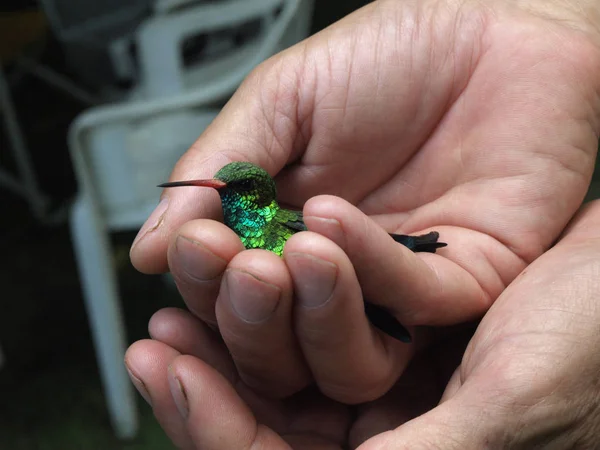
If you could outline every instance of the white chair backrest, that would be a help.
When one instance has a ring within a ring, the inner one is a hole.
[[[133,93],[130,100],[88,109],[76,119],[69,129],[69,143],[80,189],[95,199],[109,227],[113,229],[129,229],[138,227],[153,209],[160,191],[155,185],[166,181],[175,163],[218,114],[218,110],[208,106],[216,102],[224,102],[256,65],[281,49],[284,39],[289,39],[288,30],[295,18],[306,23],[294,23],[293,36],[297,42],[309,33],[306,14],[312,11],[313,0],[228,0],[212,4],[203,4],[151,18],[139,29],[140,63],[142,70],[142,83]],[[189,68],[182,65],[179,46],[185,36],[191,33],[210,31],[218,24],[223,24],[223,16],[236,24],[259,16],[267,26],[256,41],[230,55]],[[274,10],[282,8],[275,18]]]

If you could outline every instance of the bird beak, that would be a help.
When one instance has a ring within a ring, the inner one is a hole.
[[[169,182],[158,185],[158,187],[166,188],[175,187],[191,186],[202,187],[207,187],[217,189],[217,190],[223,188],[227,185],[226,183],[217,179],[202,179],[200,180],[178,181],[173,182]]]

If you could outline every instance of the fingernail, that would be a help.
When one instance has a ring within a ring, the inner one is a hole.
[[[198,281],[204,282],[211,281],[220,276],[227,266],[227,262],[222,258],[216,255],[201,243],[187,237],[179,235],[176,241],[176,251],[182,268],[189,276]]]
[[[187,419],[189,413],[187,397],[185,390],[183,386],[180,381],[174,373],[170,365],[168,368],[168,381],[171,393],[175,404],[181,416],[185,419]]]
[[[153,405],[152,404],[151,398],[143,382],[137,377],[133,373],[130,368],[126,365],[127,371],[132,383],[139,393],[149,405]]]
[[[305,216],[304,219],[305,223],[310,231],[313,231],[325,236],[337,244],[340,248],[345,249],[346,247],[346,240],[344,232],[340,223],[338,220],[331,218],[325,218],[314,216]]]
[[[268,319],[274,312],[279,302],[281,291],[277,286],[270,284],[247,272],[234,269],[228,269],[225,274],[223,282],[223,287],[220,295],[228,299],[235,313],[244,321],[250,323],[259,323]]]
[[[155,209],[148,218],[144,224],[139,231],[137,235],[132,244],[131,249],[142,240],[145,235],[152,231],[156,230],[161,224],[164,218],[164,215],[168,207],[168,197],[164,197],[159,203]]]
[[[331,297],[336,283],[338,269],[335,264],[307,254],[295,253],[291,253],[285,257],[294,279],[295,292],[299,302],[305,307],[310,308],[316,308],[325,305]]]

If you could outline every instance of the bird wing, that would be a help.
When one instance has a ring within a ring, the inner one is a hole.
[[[281,209],[276,216],[278,221],[284,225],[292,230],[297,231],[307,231],[307,228],[303,220],[303,215],[302,211],[297,211],[291,210]]]

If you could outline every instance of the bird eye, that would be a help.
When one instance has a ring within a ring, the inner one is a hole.
[[[252,185],[251,180],[246,179],[239,182],[239,186],[245,189],[248,189],[252,187]]]

